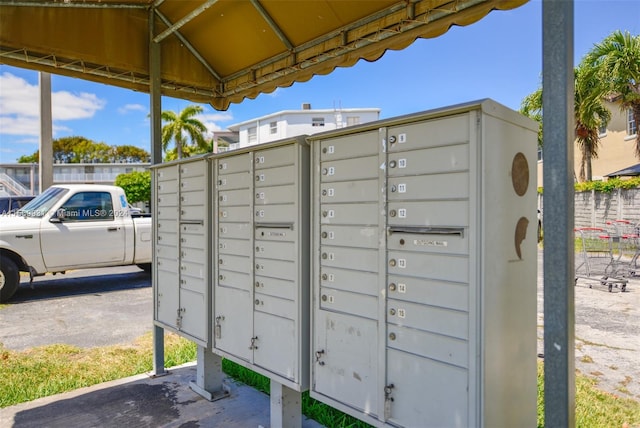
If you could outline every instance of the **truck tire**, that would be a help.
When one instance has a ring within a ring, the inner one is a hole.
[[[145,263],[143,264],[137,264],[137,268],[138,267],[146,273],[151,273],[151,267],[152,267],[151,263]]]
[[[15,263],[9,258],[5,256],[0,256],[0,303],[3,303],[7,301],[13,296],[17,289],[19,284],[20,278],[18,269]]]

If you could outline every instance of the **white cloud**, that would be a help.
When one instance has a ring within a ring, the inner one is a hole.
[[[213,132],[226,130],[226,127],[220,126],[215,122],[224,122],[229,121],[234,119],[231,113],[224,113],[208,113],[202,114],[197,116],[197,119],[201,121],[207,128],[210,133]]]
[[[126,114],[133,111],[147,112],[148,108],[140,104],[127,104],[123,106],[118,108],[118,113],[122,114]]]
[[[39,104],[40,92],[38,85],[31,85],[25,80],[10,73],[6,72],[0,75],[0,133],[14,135],[40,135],[40,108]],[[58,121],[91,118],[99,110],[105,107],[106,101],[97,97],[95,94],[85,93],[74,94],[67,91],[52,92],[52,115],[54,121]],[[65,128],[54,123],[54,133]]]

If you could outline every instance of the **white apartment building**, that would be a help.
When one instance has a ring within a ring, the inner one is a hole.
[[[229,149],[236,149],[252,145],[271,142],[300,135],[308,135],[373,121],[378,120],[380,115],[380,108],[312,109],[310,104],[304,103],[301,110],[286,110],[277,112],[229,126],[230,131],[238,133],[239,143],[229,145]]]

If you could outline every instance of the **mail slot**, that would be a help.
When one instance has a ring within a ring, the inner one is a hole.
[[[219,190],[229,190],[246,188],[250,188],[253,181],[253,177],[250,171],[242,171],[244,172],[232,173],[218,174],[215,184]]]
[[[378,252],[375,250],[360,248],[349,248],[341,247],[323,246],[320,256],[320,265],[324,266],[348,268],[353,270],[370,271],[376,271],[379,263],[378,256]]]
[[[204,235],[202,226],[193,228],[193,231],[188,229],[189,225],[181,225],[182,233],[180,239],[182,247],[187,248],[203,249],[207,247],[206,246],[207,237]],[[197,232],[200,231],[200,233]]]
[[[387,248],[391,250],[406,250],[433,253],[454,254],[469,254],[468,230],[465,234],[465,228],[438,228],[443,233],[428,233],[430,228],[405,228],[400,232],[395,232],[394,228],[390,228],[391,232],[388,236],[387,241]],[[419,233],[424,230],[426,233]]]
[[[394,177],[400,175],[411,175],[432,174],[465,171],[469,171],[469,143],[465,143],[449,146],[415,150],[407,152],[399,152],[389,153],[388,158],[388,177]]]
[[[323,183],[321,187],[320,195],[322,203],[364,202],[374,202],[378,200],[382,192],[377,179],[373,180],[363,180],[340,182]]]
[[[436,226],[468,226],[469,222],[469,202],[465,200],[447,201],[430,201],[419,201],[421,202],[390,201],[388,204],[388,225]]]
[[[191,262],[199,263],[203,265],[207,262],[206,257],[206,253],[204,248],[191,248],[181,247],[181,259],[190,261]]]
[[[270,224],[266,223],[256,223],[255,236],[255,240],[278,241],[284,241],[291,242],[295,241],[298,233],[293,223],[274,223]]]
[[[469,364],[468,356],[469,349],[469,345],[467,340],[402,326],[401,325],[389,326],[389,332],[393,334],[393,340],[387,339],[387,347],[406,352],[461,367],[468,368]]]
[[[420,199],[424,200],[433,199],[439,200],[468,198],[470,182],[468,173],[464,172],[459,173],[437,174],[417,176],[405,176],[389,178],[388,183],[388,200],[413,200]]]
[[[427,331],[434,333],[461,339],[469,339],[468,322],[468,313],[464,311],[457,311],[443,308],[421,305],[410,302],[400,301],[395,301],[390,299],[387,304],[387,322],[390,324],[388,328],[393,330],[392,324]]]
[[[390,250],[388,253],[388,270],[389,274],[407,275],[416,275],[424,278],[445,280],[468,283],[469,279],[468,256],[461,256],[437,254],[422,254],[414,252],[403,252]]]
[[[241,172],[246,171],[246,172],[250,171],[252,167],[251,163],[251,159],[249,154],[236,154],[238,155],[220,157],[217,161],[217,170],[218,176],[225,174],[229,174]]]
[[[374,225],[378,223],[379,219],[379,208],[377,203],[362,203],[358,204],[323,204],[320,214],[320,224],[349,225]]]
[[[178,195],[173,193],[165,193],[167,194],[162,194],[157,197],[158,208],[159,207],[177,207],[178,205]]]
[[[320,286],[374,296],[378,296],[378,271],[369,272],[325,266],[320,269]]]
[[[204,280],[201,276],[205,274],[202,271],[201,266],[198,270],[194,270],[195,266],[187,267],[185,262],[181,267],[185,267],[185,271],[181,273],[181,289],[186,289],[195,292],[205,294],[206,290],[206,284]]]
[[[176,182],[178,175],[178,170],[176,166],[172,167],[165,167],[157,171],[156,177],[158,182],[168,181],[169,182]]]
[[[295,189],[295,185],[289,185],[276,186],[257,188],[254,192],[254,201],[255,205],[284,204],[291,204],[295,203],[295,198],[296,194]]]
[[[167,246],[173,246],[177,248],[179,238],[177,231],[173,232],[165,231],[162,232],[157,234],[156,241],[159,245],[160,244]],[[176,225],[176,223],[174,220],[173,224]]]
[[[256,291],[262,294],[285,299],[290,299],[297,291],[298,286],[294,281],[277,278],[273,278],[259,275],[255,275],[254,288],[255,286]]]
[[[377,177],[379,162],[378,156],[367,156],[369,157],[331,161],[322,163],[320,171],[322,182],[328,182],[352,180],[359,180]]]
[[[381,244],[379,236],[379,231],[376,227],[366,226],[358,227],[339,225],[322,225],[320,229],[320,240],[323,245],[355,247],[364,248],[377,249]]]
[[[256,254],[254,261],[256,275],[267,276],[290,280],[295,280],[297,277],[296,263],[292,260],[280,260],[266,259]]]
[[[251,197],[252,193],[250,189],[240,189],[236,190],[227,190],[218,192],[217,202],[218,206],[222,207],[233,206],[249,206],[251,203]]]
[[[225,222],[220,222],[219,224],[217,234],[222,238],[246,239],[250,240],[252,231],[250,225],[246,223],[233,223],[233,218],[223,217],[228,220]]]
[[[193,162],[185,162],[181,164],[179,168],[181,177],[183,179],[191,177],[205,177],[206,171],[206,163],[202,161],[195,161]]]
[[[299,214],[296,204],[292,203],[288,204],[284,204],[278,205],[274,204],[254,206],[254,221],[261,223],[276,223],[280,222],[285,223],[291,223],[295,222]]]
[[[254,250],[255,257],[265,258],[279,260],[294,261],[296,256],[296,247],[294,242],[281,242],[266,240],[254,240]]]
[[[180,218],[183,219],[193,220],[200,221],[205,217],[206,208],[201,204],[199,205],[186,205],[181,206],[180,211]]]
[[[387,291],[389,298],[462,311],[469,311],[469,285],[466,283],[420,278],[420,277],[389,274],[387,282]]]
[[[240,289],[249,292],[252,287],[252,278],[249,272],[237,272],[228,270],[222,267],[217,270],[218,274],[216,279],[218,284],[225,287]]]
[[[297,183],[296,176],[298,172],[295,165],[281,166],[283,167],[256,170],[254,173],[254,180],[256,188],[267,186],[272,186]]]
[[[175,220],[177,219],[179,214],[179,210],[177,206],[173,207],[164,207],[157,209],[155,215],[158,221],[165,220]]]
[[[180,185],[181,191],[184,192],[198,191],[204,193],[204,182],[202,182],[206,179],[202,176],[198,176],[192,177],[181,178]],[[203,199],[200,200],[203,201]]]
[[[178,191],[178,187],[179,185],[177,181],[161,181],[163,182],[158,182],[157,187],[157,191],[159,195],[168,194],[176,194]]]
[[[395,152],[405,150],[421,149],[427,147],[433,147],[459,144],[468,142],[470,138],[470,132],[469,130],[471,118],[469,114],[463,114],[440,119],[429,120],[419,123],[408,124],[390,127],[387,132],[388,138],[388,146],[389,152]]]
[[[349,158],[358,158],[373,155],[377,155],[380,147],[378,143],[380,138],[377,130],[365,132],[359,134],[343,136],[320,142],[320,158],[322,161]]]
[[[258,170],[267,168],[271,168],[294,164],[296,153],[294,146],[283,146],[266,150],[259,150],[254,153],[254,157],[255,169]]]
[[[218,217],[221,222],[240,222],[244,223],[249,222],[252,216],[252,211],[249,206],[228,206],[226,207],[220,207],[218,210]]]
[[[294,301],[277,297],[267,295],[256,292],[254,295],[254,309],[257,311],[278,316],[283,318],[294,319],[298,313]]]
[[[378,315],[378,311],[377,296],[372,296],[362,295],[342,290],[327,288],[324,287],[320,289],[320,307],[323,309],[345,313],[371,319],[377,319]]]
[[[232,255],[226,254],[219,254],[218,259],[218,268],[220,269],[229,270],[242,273],[248,273],[252,272],[251,259],[247,255],[243,256]]]
[[[251,250],[251,242],[248,240],[230,239],[226,239],[220,238],[218,241],[218,247],[217,249],[219,254],[241,255],[239,256],[250,254]]]

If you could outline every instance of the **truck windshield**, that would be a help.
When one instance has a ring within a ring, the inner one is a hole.
[[[32,217],[41,218],[70,190],[58,187],[51,187],[35,198],[19,210],[17,214],[27,217]]]

